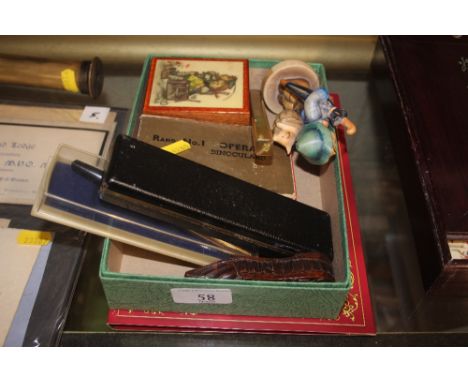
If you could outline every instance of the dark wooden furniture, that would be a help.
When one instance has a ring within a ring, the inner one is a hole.
[[[468,38],[449,36],[387,36],[380,39],[400,104],[405,123],[397,122],[388,130],[393,143],[411,221],[425,288],[433,293],[447,293],[468,296],[468,260],[453,260],[450,254],[448,240],[468,240],[468,125],[466,117],[468,102]]]

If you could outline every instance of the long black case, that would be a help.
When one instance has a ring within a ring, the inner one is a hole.
[[[317,250],[333,258],[330,218],[327,213],[211,169],[127,136],[121,135],[116,138],[110,161],[100,188],[100,195],[103,200],[155,217],[179,224],[202,234],[228,241],[261,256],[288,256],[295,253]]]

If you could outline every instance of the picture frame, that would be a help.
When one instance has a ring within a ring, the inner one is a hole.
[[[173,58],[168,57],[160,58],[152,58],[143,110],[144,114],[150,114],[232,124],[250,125],[249,74],[248,60],[240,59]]]

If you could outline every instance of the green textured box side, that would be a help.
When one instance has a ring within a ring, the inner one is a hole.
[[[100,265],[100,275],[108,303],[110,308],[142,309],[146,310],[228,314],[331,318],[337,317],[346,299],[350,286],[349,254],[348,250],[340,165],[339,153],[333,165],[336,179],[341,237],[343,245],[344,281],[329,283],[297,283],[191,279],[171,277],[151,277],[110,272],[107,265],[110,245],[110,240],[106,238]],[[233,304],[177,304],[172,301],[171,288],[202,288],[231,289]],[[153,56],[148,56],[145,62],[129,121],[127,133],[131,135],[138,123],[144,100],[147,77]],[[279,61],[272,60],[250,59],[249,66],[259,68],[269,68]],[[310,63],[311,67],[315,70],[319,77],[321,86],[327,87],[325,71],[322,64]]]
[[[106,241],[100,267],[100,275],[109,307],[115,309],[119,308],[158,311],[169,311],[228,314],[303,317],[335,318],[339,313],[348,293],[347,283],[310,283],[243,281],[237,280],[211,280],[189,279],[173,277],[155,277],[116,273],[108,271],[107,265],[110,241]],[[171,288],[222,289],[229,289],[232,294],[232,304],[177,304],[172,301]]]

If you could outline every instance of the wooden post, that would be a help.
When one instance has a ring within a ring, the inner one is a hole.
[[[69,92],[87,94],[94,98],[99,96],[102,90],[103,84],[103,66],[101,60],[96,57],[91,61],[68,61],[60,62],[43,59],[6,56],[0,56],[0,83],[64,90]]]

